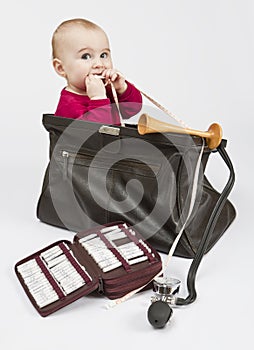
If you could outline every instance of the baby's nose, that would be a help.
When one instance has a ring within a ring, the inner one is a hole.
[[[100,57],[96,57],[95,59],[94,57],[93,63],[93,67],[102,67],[103,65],[102,61]]]

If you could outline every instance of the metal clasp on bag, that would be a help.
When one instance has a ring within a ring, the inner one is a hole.
[[[99,130],[100,133],[108,134],[110,135],[119,136],[120,132],[120,128],[108,126],[106,125],[102,125]]]
[[[68,164],[69,152],[64,150],[62,150],[61,154],[63,158],[64,162],[63,169],[63,180],[67,180],[68,176]]]

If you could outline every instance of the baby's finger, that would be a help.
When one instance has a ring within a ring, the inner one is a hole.
[[[112,74],[111,78],[110,78],[113,83],[118,77],[120,77],[117,72],[116,72]]]
[[[107,80],[111,79],[110,78],[110,70],[105,70],[102,74],[105,78]]]
[[[103,73],[103,75],[106,77],[104,78],[111,79],[112,75],[117,72],[116,71],[115,69],[106,69]]]

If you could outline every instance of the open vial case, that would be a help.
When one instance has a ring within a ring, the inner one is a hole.
[[[154,248],[146,242],[139,233],[126,223],[122,222],[115,222],[80,232],[75,235],[72,243],[66,240],[58,241],[23,259],[15,264],[15,271],[20,282],[30,300],[41,316],[46,316],[84,296],[96,290],[110,299],[117,299],[136,289],[148,284],[152,287],[151,280],[161,271],[162,265],[160,256]]]

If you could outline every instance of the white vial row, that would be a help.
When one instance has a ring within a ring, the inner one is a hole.
[[[122,263],[115,255],[103,240],[96,233],[92,233],[84,237],[79,240],[80,244],[86,249],[88,253],[95,261],[104,273],[105,272],[111,271],[121,266]],[[109,243],[109,245],[118,251],[118,252],[129,265],[137,264],[148,259],[143,250],[139,247],[132,241],[121,245],[117,245],[113,242],[116,240],[119,240],[127,237],[126,233],[117,225],[105,227],[99,231],[103,234]],[[149,247],[141,240],[145,248],[149,253]],[[131,229],[131,235],[135,235],[135,231]],[[128,227],[125,223],[125,228],[128,229]]]
[[[39,307],[41,308],[46,306],[58,300],[59,298],[58,294],[55,291],[38,264],[35,259],[31,260],[17,267],[18,272],[20,273],[30,293]]]
[[[57,282],[64,294],[69,294],[73,292],[81,287],[86,284],[84,279],[72,264],[67,256],[62,249],[62,248],[57,245],[50,249],[40,254],[40,255],[51,274]],[[75,262],[84,272],[88,276],[91,280],[91,278],[83,266],[79,264],[79,263],[73,255],[68,246],[64,242],[63,244],[71,255]]]

